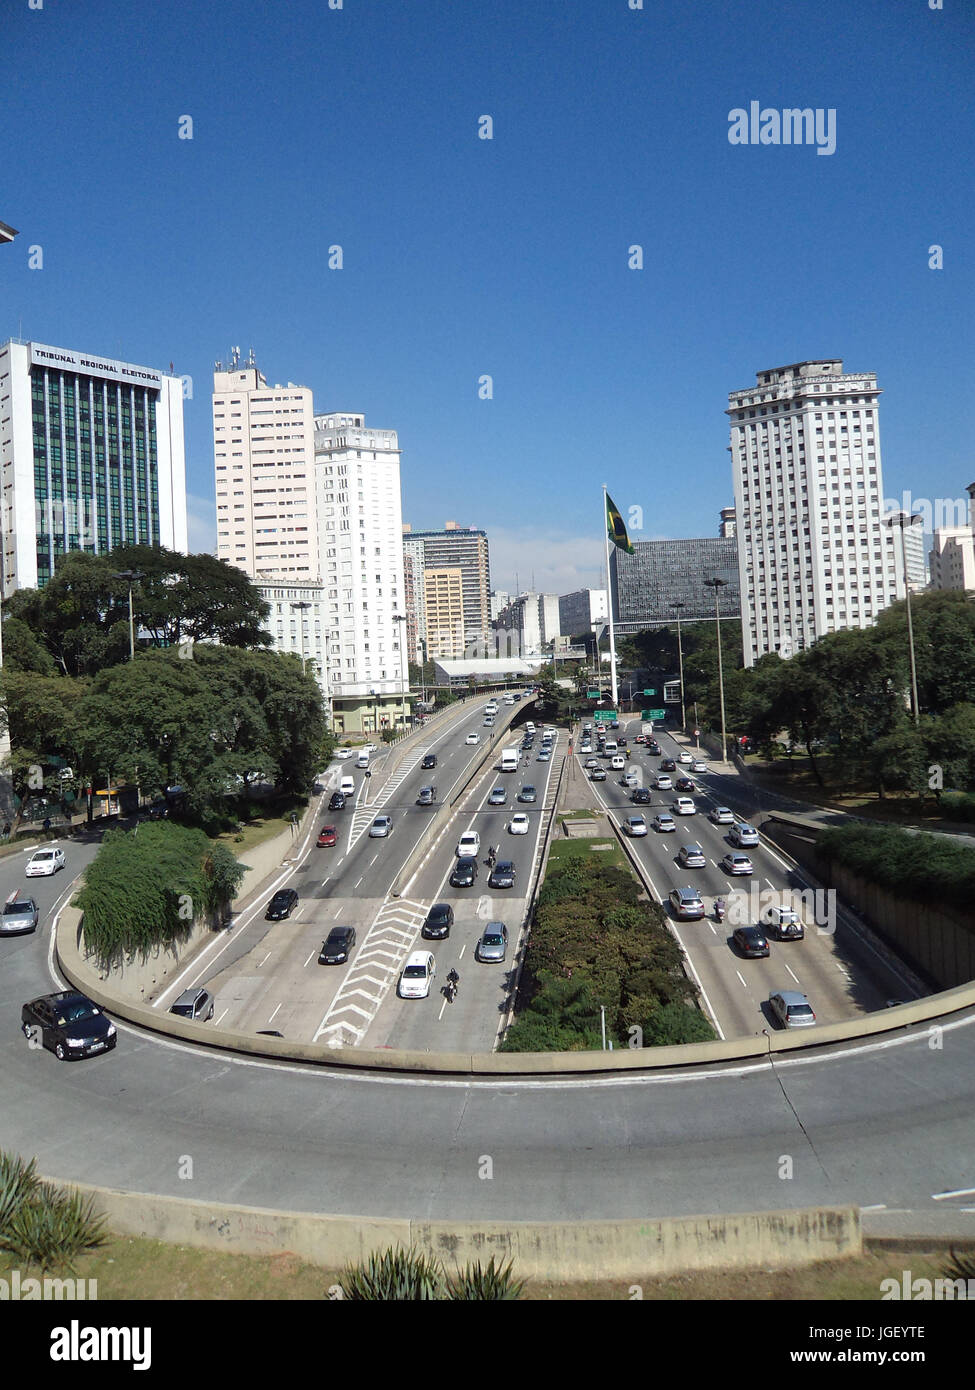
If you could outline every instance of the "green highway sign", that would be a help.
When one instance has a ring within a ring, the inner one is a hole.
[[[591,689],[587,691],[587,699],[594,700],[599,700],[601,696],[601,691],[597,689]]]
[[[650,709],[641,711],[641,719],[645,722],[650,722],[665,719],[665,709]]]
[[[649,689],[644,689],[643,694],[645,697],[649,697],[654,696],[658,694],[658,690],[655,688],[651,688]]]
[[[618,713],[614,710],[596,710],[593,717],[595,722],[612,722],[618,719]]]

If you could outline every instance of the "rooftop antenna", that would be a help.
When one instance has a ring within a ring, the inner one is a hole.
[[[240,346],[232,346],[230,350],[230,370],[234,370],[238,368],[240,359]]]
[[[256,359],[254,350],[252,346],[249,350],[249,354],[247,362],[247,366],[252,368],[256,367]]]

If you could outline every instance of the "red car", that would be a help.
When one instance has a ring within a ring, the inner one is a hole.
[[[326,847],[335,846],[337,839],[336,830],[334,826],[325,825],[322,829],[318,837],[317,844],[320,847]]]

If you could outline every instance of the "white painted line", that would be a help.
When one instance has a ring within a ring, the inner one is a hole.
[[[229,1008],[223,1010],[221,1014],[217,1016],[216,1020],[214,1024],[214,1028],[217,1028],[223,1019],[229,1011]]]
[[[304,963],[303,968],[307,968],[307,966],[310,962],[319,953],[314,949]]]
[[[736,970],[736,973],[742,985],[747,989],[747,984],[740,972]]]
[[[324,880],[323,879],[320,886],[325,886],[329,880],[331,876],[327,876]]]
[[[881,1203],[879,1204],[874,1204],[860,1207],[860,1212],[868,1212],[882,1210],[886,1210],[887,1208],[886,1204]]]
[[[260,969],[266,961],[270,958],[271,952],[267,952],[260,962],[258,964],[257,968]]]
[[[333,920],[339,916],[342,910],[341,907],[338,907],[333,915]]]
[[[354,886],[354,888],[356,888],[362,883],[364,876],[361,876]]]
[[[271,1015],[267,1020],[268,1025],[272,1022],[282,1006],[280,1003],[279,1003],[274,1010]]]
[[[934,1194],[931,1194],[931,1199],[935,1201],[948,1200],[957,1197],[975,1195],[975,1188],[970,1188],[966,1189],[957,1189]]]

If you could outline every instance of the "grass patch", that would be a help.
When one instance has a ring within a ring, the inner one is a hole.
[[[550,844],[549,863],[588,859],[595,849],[601,862],[624,870],[627,866],[627,862],[616,841],[605,840],[597,838],[555,840]]]
[[[558,816],[559,820],[592,820],[596,819],[599,813],[595,810],[584,809],[570,811],[560,812]]]
[[[293,796],[274,800],[266,804],[261,811],[252,803],[252,815],[240,831],[229,830],[212,837],[215,842],[226,844],[238,857],[245,857],[247,851],[265,842],[290,827],[292,812],[297,813],[300,821],[310,803],[307,797]]]
[[[80,1255],[75,1262],[75,1277],[97,1280],[98,1302],[125,1300],[152,1301],[317,1301],[329,1298],[329,1290],[340,1282],[343,1271],[315,1266],[288,1252],[268,1257],[192,1249],[146,1238],[111,1237],[101,1249]],[[645,1301],[880,1301],[880,1283],[885,1277],[900,1280],[904,1268],[910,1268],[914,1277],[941,1278],[948,1260],[947,1252],[890,1252],[879,1249],[852,1260],[826,1262],[792,1270],[705,1271],[674,1276],[564,1282],[527,1279],[523,1295],[525,1301],[628,1301],[632,1284],[641,1286]],[[26,1277],[24,1266],[8,1256],[0,1256],[0,1275],[6,1278],[15,1266]],[[68,1269],[55,1267],[48,1273],[65,1278]]]

